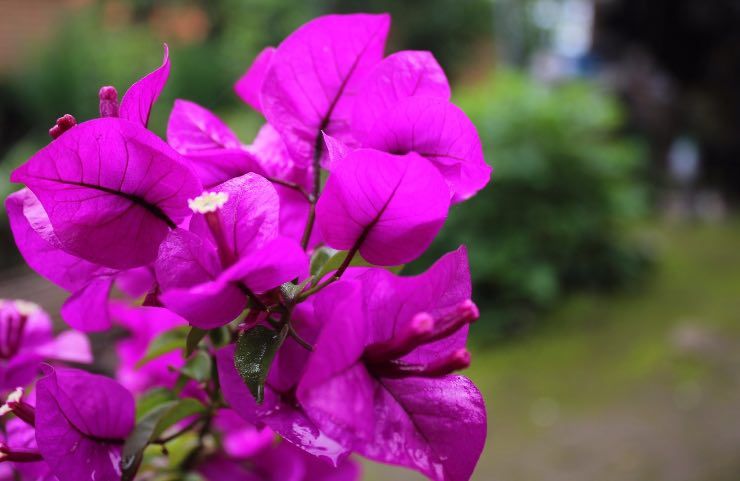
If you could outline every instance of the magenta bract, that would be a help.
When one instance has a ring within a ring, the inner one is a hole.
[[[322,130],[343,140],[351,137],[349,124],[353,102],[358,93],[361,82],[374,65],[381,60],[390,24],[390,17],[386,15],[355,14],[351,15],[330,15],[318,18],[304,25],[289,36],[280,44],[273,55],[262,86],[261,95],[262,110],[267,119],[280,133],[294,159],[307,165],[311,163],[316,147],[320,147]]]
[[[344,445],[370,458],[415,469],[438,481],[457,481],[469,479],[484,445],[486,430],[486,414],[482,397],[470,380],[449,373],[466,366],[464,350],[468,323],[477,318],[477,312],[470,300],[470,281],[465,250],[461,249],[445,256],[423,275],[409,278],[398,277],[381,269],[371,269],[327,289],[316,300],[316,316],[323,319],[325,323],[298,389],[298,398],[310,418],[321,429]]]
[[[480,393],[470,380],[455,373],[469,366],[468,327],[480,314],[472,300],[468,259],[464,246],[444,256],[422,275],[405,277],[392,273],[423,254],[444,224],[451,206],[471,197],[489,182],[490,173],[475,126],[450,100],[450,86],[442,68],[429,51],[403,51],[383,56],[390,23],[388,14],[325,15],[302,26],[277,46],[264,49],[234,87],[238,96],[267,119],[248,145],[211,111],[188,100],[176,100],[167,125],[167,144],[147,129],[151,111],[170,74],[168,46],[161,66],[132,85],[119,103],[116,88],[106,85],[98,91],[100,118],[79,124],[71,114],[61,116],[49,132],[54,140],[17,169],[10,178],[27,186],[5,200],[11,227],[22,256],[35,271],[71,293],[59,314],[72,328],[100,332],[115,324],[122,335],[114,340],[118,381],[76,370],[49,367],[44,361],[91,362],[90,348],[85,335],[65,331],[54,338],[50,318],[37,307],[15,301],[0,301],[0,391],[12,391],[0,408],[0,416],[11,415],[0,450],[0,460],[23,465],[13,471],[24,479],[67,481],[198,477],[215,481],[357,481],[360,472],[350,453],[420,472],[433,481],[469,481],[486,440],[486,410]],[[166,452],[180,460],[162,471]],[[136,429],[133,393],[140,396]],[[40,369],[46,374],[32,388]],[[0,462],[0,480],[8,473]]]
[[[45,377],[39,380],[37,386],[36,427],[36,439],[39,450],[47,464],[60,481],[77,481],[85,479],[121,479],[120,452],[124,441],[134,427],[134,400],[130,393],[112,379],[76,370],[47,368]]]
[[[275,47],[266,47],[257,56],[248,70],[234,85],[234,89],[238,96],[246,103],[258,112],[262,113],[261,99],[260,98],[262,85],[266,75],[275,51]]]
[[[32,382],[38,373],[42,362],[48,360],[70,361],[80,363],[91,363],[92,357],[89,341],[83,334],[70,331],[63,332],[54,337],[51,319],[39,306],[25,301],[0,299],[0,393],[5,393],[19,386],[25,386]]]
[[[262,172],[260,166],[255,156],[244,147],[236,136],[221,120],[208,110],[194,103],[177,99],[170,115],[167,131],[167,141],[176,151],[185,156],[205,187],[210,187],[249,172]]]
[[[73,255],[104,266],[123,269],[147,264],[155,260],[159,245],[169,231],[189,215],[187,200],[201,193],[201,183],[172,149],[144,128],[120,119],[106,118],[81,123],[40,151],[12,174],[11,181],[25,183],[43,205],[62,248]]]
[[[116,370],[116,379],[127,389],[133,393],[141,393],[152,387],[162,387],[173,388],[177,377],[177,372],[172,369],[181,367],[184,363],[183,355],[179,350],[161,355],[140,367],[139,363],[146,354],[149,345],[154,338],[164,332],[180,326],[187,325],[187,321],[167,309],[156,307],[130,307],[121,302],[112,302],[110,308],[112,318],[129,332],[127,337],[117,342],[115,348],[119,359],[119,363]]]
[[[491,169],[484,161],[481,143],[474,125],[459,108],[443,99],[435,97],[414,96],[397,103],[394,107],[386,111],[381,122],[377,122],[368,133],[360,137],[364,145],[385,151],[398,153],[415,152],[426,158],[438,168],[449,185],[453,202],[459,202],[470,197],[485,186],[490,178]]]
[[[365,136],[374,129],[379,120],[400,101],[408,97],[417,96],[437,97],[448,101],[451,94],[449,85],[444,72],[430,52],[420,51],[401,51],[388,56],[374,67],[365,80],[362,87],[362,95],[358,96],[354,104],[352,122],[352,130],[359,136]]]
[[[162,65],[155,70],[139,80],[130,87],[122,99],[119,108],[119,117],[139,124],[146,128],[148,123],[152,107],[156,101],[165,85],[169,76],[170,70],[169,49],[166,43],[164,46],[164,57]]]
[[[317,223],[327,244],[337,249],[349,249],[358,244],[360,254],[369,262],[379,265],[394,265],[406,263],[418,257],[429,245],[445,221],[449,206],[449,197],[444,179],[430,163],[416,154],[397,156],[369,149],[359,149],[348,154],[344,159],[332,166],[332,170],[317,206]]]
[[[193,325],[204,328],[217,327],[233,320],[245,307],[247,301],[243,286],[258,294],[306,273],[308,261],[305,254],[295,241],[280,236],[278,231],[279,201],[274,187],[260,175],[246,174],[218,186],[213,190],[226,198],[222,206],[212,212],[199,213],[192,218],[189,231],[175,230],[161,246],[155,268],[162,293],[160,297],[165,306],[187,319]]]

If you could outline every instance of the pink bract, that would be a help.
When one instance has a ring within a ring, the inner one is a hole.
[[[349,125],[354,98],[358,95],[361,82],[374,65],[381,60],[390,23],[390,16],[384,15],[355,14],[351,15],[330,15],[318,18],[304,25],[289,36],[280,44],[274,54],[262,85],[261,102],[263,112],[267,119],[280,133],[294,159],[309,166],[317,149],[321,148],[321,131],[326,132],[343,140],[349,140],[352,136]]]
[[[36,442],[45,461],[59,481],[78,481],[84,479],[120,479],[121,446],[134,427],[134,399],[128,391],[111,379],[77,370],[63,369],[55,370],[49,367],[46,371],[46,376],[39,380],[37,387],[36,424]]]
[[[165,85],[169,76],[170,70],[169,49],[166,43],[164,46],[164,58],[161,66],[132,85],[125,94],[121,101],[119,108],[119,117],[139,124],[146,128],[148,123],[152,107],[156,101]]]
[[[117,269],[137,267],[150,263],[156,258],[159,245],[167,233],[190,214],[186,199],[197,196],[202,190],[200,182],[172,149],[147,130],[133,123],[113,118],[103,118],[80,124],[40,151],[12,174],[11,181],[25,183],[42,204],[62,248],[69,253],[94,263]]]
[[[317,223],[327,244],[337,249],[348,249],[358,245],[360,254],[368,261],[377,265],[396,265],[408,262],[416,258],[429,246],[446,219],[449,206],[449,197],[444,180],[429,162],[416,154],[397,156],[369,149],[360,149],[352,152],[333,167],[317,206]]]

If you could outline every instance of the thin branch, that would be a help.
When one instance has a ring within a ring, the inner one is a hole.
[[[301,241],[301,245],[304,250],[307,249],[310,239],[313,227],[315,220],[315,202],[310,202],[308,216],[306,226],[305,226]]]
[[[317,293],[329,285],[339,280],[344,273],[349,267],[360,247],[364,241],[367,234],[364,230],[362,234],[358,239],[353,247],[348,251],[347,255],[340,266],[334,274],[326,280],[307,290],[302,292],[297,298],[297,302],[301,302],[303,301],[312,295]]]
[[[301,243],[304,250],[307,249],[315,221],[315,205],[319,196],[321,188],[321,157],[323,142],[323,131],[326,121],[321,126],[314,145],[313,166],[313,187],[309,201],[309,211],[307,221],[304,230]]]
[[[305,197],[308,202],[313,203],[312,201],[313,197],[311,193],[307,192],[303,187],[296,183],[273,177],[264,177],[269,181],[283,186],[297,191]]]
[[[259,310],[263,311],[270,312],[269,308],[260,300],[253,291],[242,282],[237,283],[237,285],[242,292],[248,297],[257,308]]]
[[[288,325],[289,330],[289,334],[298,344],[304,348],[309,351],[313,351],[313,346],[301,337],[293,327],[292,323],[289,322]]]

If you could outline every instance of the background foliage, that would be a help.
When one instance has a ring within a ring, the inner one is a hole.
[[[551,307],[568,292],[585,289],[618,287],[636,279],[646,268],[647,254],[628,234],[629,227],[646,212],[644,189],[639,181],[644,152],[639,142],[621,135],[624,119],[621,109],[613,97],[588,81],[573,81],[548,87],[513,71],[501,71],[473,87],[457,90],[456,100],[472,119],[481,133],[487,158],[494,164],[493,184],[466,204],[453,209],[442,235],[422,264],[464,242],[470,246],[472,271],[478,298],[484,303],[489,324],[479,329],[485,334],[498,337],[534,321],[543,308]]]

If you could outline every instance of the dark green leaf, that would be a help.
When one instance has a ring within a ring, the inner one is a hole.
[[[164,332],[152,340],[145,355],[137,364],[138,367],[155,358],[172,351],[185,347],[186,341],[190,328],[186,326],[182,326]]]
[[[123,448],[121,460],[122,474],[122,481],[132,481],[136,474],[143,458],[143,452],[150,440],[157,424],[166,411],[173,407],[178,401],[169,401],[152,409],[143,416],[137,423],[133,431],[126,440]]]
[[[237,341],[234,359],[234,365],[250,391],[259,404],[264,400],[264,387],[270,367],[279,348],[287,333],[287,324],[280,333],[263,326],[257,326],[250,329],[240,336]]]
[[[123,473],[121,481],[130,481],[134,479],[143,458],[143,453],[148,444],[156,439],[170,427],[188,417],[197,414],[205,412],[205,407],[199,402],[191,398],[165,402],[155,407],[142,416],[136,425],[133,431],[126,440],[123,448],[121,465]]]
[[[200,382],[210,379],[211,374],[212,362],[210,355],[206,352],[202,351],[198,351],[192,358],[188,359],[186,363],[181,370],[181,373],[190,378]]]
[[[187,335],[186,342],[186,346],[185,357],[189,357],[196,349],[201,340],[208,334],[208,330],[201,329],[196,327],[192,327]]]
[[[230,342],[230,332],[227,326],[220,327],[222,328],[213,329],[209,331],[209,337],[214,347],[218,348],[224,346]]]

